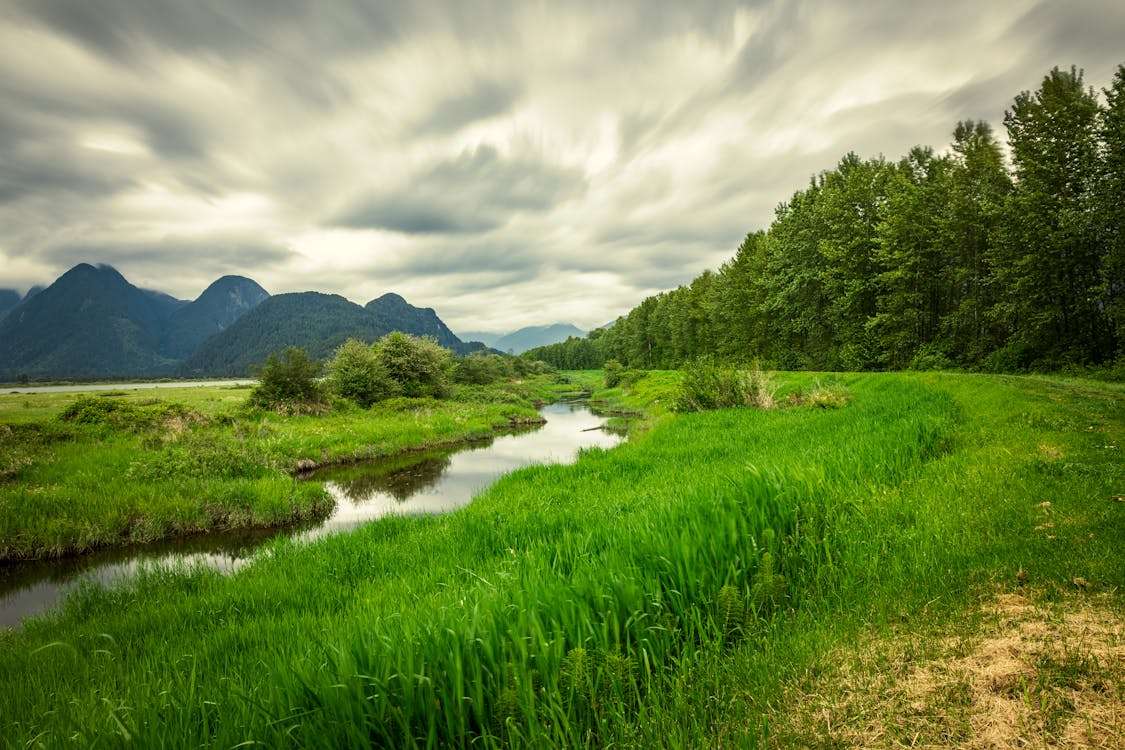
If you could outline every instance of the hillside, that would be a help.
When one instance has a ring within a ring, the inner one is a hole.
[[[458,351],[465,343],[449,329],[432,308],[419,308],[412,305],[399,295],[392,293],[387,293],[367,303],[364,308],[374,314],[386,328],[393,330],[400,330],[419,336],[430,336],[443,346]]]
[[[479,348],[462,343],[431,310],[413,307],[398,295],[388,294],[362,307],[340,296],[314,292],[279,294],[267,299],[223,331],[207,340],[183,364],[179,372],[186,376],[222,376],[247,374],[271,354],[289,346],[299,346],[316,359],[327,358],[341,343],[350,338],[373,341],[394,330],[422,336],[432,336],[442,345],[464,354]]]
[[[222,331],[270,296],[257,282],[245,277],[228,275],[216,280],[195,300],[175,310],[172,314],[162,337],[161,349],[168,357],[184,358],[190,355],[208,338]]]
[[[78,264],[45,289],[24,301],[0,322],[0,379],[14,379],[22,376],[86,378],[126,376],[169,372],[175,363],[157,352],[161,330],[173,307],[168,296],[157,296],[135,287],[112,267]]]
[[[0,321],[13,308],[21,302],[21,296],[15,290],[9,289],[0,289]]]
[[[525,327],[503,336],[491,343],[491,347],[503,352],[518,354],[537,347],[561,342],[572,336],[580,337],[585,336],[586,332],[569,323],[556,323],[547,325]]]

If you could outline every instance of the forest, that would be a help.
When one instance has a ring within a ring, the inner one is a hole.
[[[1100,96],[1077,68],[1050,70],[1037,90],[1021,92],[1004,114],[1007,149],[986,121],[959,121],[947,153],[919,145],[898,161],[849,153],[778,207],[769,229],[749,233],[729,262],[674,290],[649,297],[610,327],[524,354],[562,368],[599,368],[610,358],[634,368],[673,368],[707,354],[730,362],[758,361],[773,368],[822,370],[967,369],[993,372],[1045,371],[1096,366],[1120,368],[1125,318],[1125,64]]]

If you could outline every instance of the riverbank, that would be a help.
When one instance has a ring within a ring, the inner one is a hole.
[[[927,624],[956,623],[998,587],[1030,586],[1047,596],[1100,596],[1100,604],[1120,611],[1125,561],[1120,447],[1125,436],[1120,386],[1023,378],[926,374],[838,375],[852,398],[843,408],[741,409],[662,417],[613,451],[587,450],[573,466],[533,466],[506,476],[460,511],[445,516],[391,518],[308,544],[274,544],[269,555],[235,574],[143,575],[128,587],[83,590],[58,614],[0,638],[1,731],[12,744],[130,740],[145,745],[470,745],[749,746],[772,743],[790,688],[840,651],[847,652],[893,628],[925,634]],[[781,388],[806,388],[823,375],[781,374]]]
[[[457,387],[451,399],[394,399],[367,410],[340,405],[324,415],[287,416],[245,408],[249,390],[239,386],[189,387],[71,393],[0,394],[0,561],[63,556],[98,548],[143,543],[184,535],[241,528],[265,528],[297,523],[327,515],[334,502],[318,484],[298,481],[297,471],[456,444],[540,420],[535,407],[576,386],[543,376],[497,386]]]

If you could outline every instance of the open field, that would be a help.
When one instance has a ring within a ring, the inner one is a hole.
[[[833,375],[852,395],[844,408],[789,407],[656,416],[627,443],[610,451],[590,450],[574,465],[526,468],[505,477],[463,510],[445,516],[390,519],[307,545],[279,542],[254,564],[233,575],[148,573],[126,588],[83,590],[60,613],[0,636],[0,732],[11,745],[132,740],[143,745],[489,745],[750,746],[803,736],[783,712],[795,686],[812,683],[838,653],[903,632],[938,633],[1010,588],[1042,602],[1096,597],[1099,610],[1120,614],[1125,571],[1122,441],[1125,429],[1121,386],[1080,381],[939,374]],[[656,373],[617,401],[636,409],[674,388],[674,374]],[[827,376],[784,374],[783,390],[795,391]]]
[[[97,547],[149,541],[192,532],[291,523],[325,514],[332,502],[317,483],[302,483],[292,476],[298,467],[355,460],[438,446],[488,435],[516,423],[537,420],[534,405],[572,386],[541,379],[495,387],[459,387],[450,400],[393,399],[369,411],[341,404],[326,415],[288,416],[245,408],[249,389],[242,387],[200,387],[105,391],[93,394],[45,393],[0,395],[0,559],[56,556]]]

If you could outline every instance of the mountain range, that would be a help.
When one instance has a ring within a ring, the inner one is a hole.
[[[416,308],[396,294],[385,294],[362,307],[338,295],[311,292],[271,295],[253,280],[239,276],[222,276],[193,301],[180,300],[163,293],[134,286],[111,266],[80,263],[43,290],[34,289],[22,298],[12,290],[0,290],[0,382],[21,379],[87,379],[168,376],[246,376],[270,354],[287,346],[302,346],[314,357],[323,358],[349,337],[372,341],[394,330],[434,337],[438,342],[462,355],[485,347],[480,344],[466,344],[451,331],[431,308]]]
[[[530,349],[564,341],[571,336],[580,337],[586,336],[586,332],[569,323],[556,323],[547,325],[525,327],[506,334],[483,332],[463,332],[459,337],[467,341],[478,341],[498,351],[520,354]]]

